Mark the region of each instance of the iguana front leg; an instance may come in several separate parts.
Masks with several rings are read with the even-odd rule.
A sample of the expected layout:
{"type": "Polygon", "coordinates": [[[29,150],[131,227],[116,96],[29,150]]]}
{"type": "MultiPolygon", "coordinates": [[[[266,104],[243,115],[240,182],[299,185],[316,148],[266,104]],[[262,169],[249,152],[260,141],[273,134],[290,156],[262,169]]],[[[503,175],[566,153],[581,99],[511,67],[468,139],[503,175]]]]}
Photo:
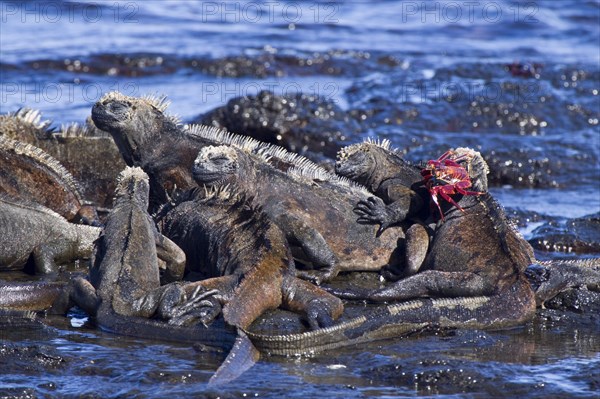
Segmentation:
{"type": "Polygon", "coordinates": [[[420,212],[424,204],[423,200],[419,194],[407,187],[397,185],[393,185],[377,192],[377,196],[370,197],[366,200],[359,201],[353,211],[360,216],[356,222],[368,224],[380,224],[380,228],[377,234],[379,235],[388,227],[395,224],[403,222],[406,218],[416,215],[420,212]]]}
{"type": "Polygon", "coordinates": [[[387,206],[382,199],[378,197],[373,196],[365,200],[359,201],[353,211],[359,216],[357,220],[358,223],[367,224],[379,224],[380,227],[377,233],[378,236],[391,225],[398,223],[406,219],[408,207],[410,203],[410,199],[404,199],[394,202],[387,206]]]}
{"type": "Polygon", "coordinates": [[[285,276],[283,286],[283,306],[292,311],[305,314],[312,329],[327,327],[333,324],[333,320],[337,319],[343,312],[343,304],[341,300],[309,282],[290,276],[285,276]]]}
{"type": "Polygon", "coordinates": [[[35,274],[47,274],[56,273],[58,270],[57,266],[55,262],[55,258],[71,248],[65,248],[66,241],[61,240],[59,241],[50,241],[40,245],[33,250],[33,255],[35,267],[35,274]]]}
{"type": "Polygon", "coordinates": [[[300,247],[306,256],[307,260],[320,270],[297,270],[298,277],[320,284],[331,280],[339,273],[340,267],[336,256],[320,233],[297,218],[286,215],[282,215],[277,220],[277,224],[284,233],[290,245],[300,247]]]}

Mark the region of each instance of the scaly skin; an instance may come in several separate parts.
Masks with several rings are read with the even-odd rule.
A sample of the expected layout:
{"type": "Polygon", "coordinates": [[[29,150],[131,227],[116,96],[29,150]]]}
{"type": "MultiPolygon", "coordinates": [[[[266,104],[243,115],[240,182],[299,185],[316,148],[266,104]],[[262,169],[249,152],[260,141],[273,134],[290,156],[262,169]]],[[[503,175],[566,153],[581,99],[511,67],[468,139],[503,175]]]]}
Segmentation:
{"type": "Polygon", "coordinates": [[[341,270],[377,270],[388,264],[394,265],[398,262],[397,245],[403,238],[402,229],[393,227],[385,231],[378,239],[375,235],[377,229],[373,226],[357,224],[352,210],[356,201],[370,197],[366,190],[334,176],[306,159],[278,148],[212,128],[197,126],[184,131],[175,120],[164,113],[165,105],[148,99],[128,97],[118,93],[108,93],[92,109],[92,119],[99,128],[109,132],[114,138],[127,164],[141,166],[150,175],[152,203],[158,204],[164,203],[179,190],[187,190],[197,186],[190,172],[195,159],[201,149],[208,146],[226,144],[236,148],[249,163],[244,181],[254,184],[246,194],[255,198],[270,218],[285,234],[300,260],[314,265],[320,271],[307,271],[302,275],[317,282],[330,280],[341,270]],[[253,175],[258,176],[258,181],[253,181],[253,175]]]}
{"type": "Polygon", "coordinates": [[[165,114],[166,102],[157,99],[128,97],[117,92],[111,92],[102,97],[92,108],[92,120],[97,128],[110,133],[127,165],[141,167],[150,177],[150,211],[154,212],[172,196],[196,187],[191,175],[192,165],[199,149],[211,143],[203,139],[185,134],[175,118],[165,114]]]}
{"type": "Polygon", "coordinates": [[[63,282],[39,282],[17,283],[0,281],[0,309],[20,311],[44,311],[49,313],[64,314],[72,305],[70,298],[70,287],[69,283],[63,282]]]}
{"type": "Polygon", "coordinates": [[[51,209],[68,220],[74,222],[80,221],[85,224],[98,224],[96,211],[92,206],[85,205],[80,193],[80,188],[71,174],[54,158],[40,149],[32,145],[0,136],[0,193],[6,193],[14,197],[37,203],[51,209]]]}
{"type": "Polygon", "coordinates": [[[428,199],[428,192],[423,186],[420,168],[407,162],[395,151],[390,148],[389,140],[378,141],[368,140],[364,142],[344,147],[338,152],[335,168],[337,174],[363,185],[375,195],[365,200],[359,201],[354,211],[359,215],[358,222],[372,224],[380,224],[380,233],[390,226],[401,223],[406,235],[405,263],[402,270],[385,270],[385,278],[390,279],[397,279],[415,274],[423,262],[429,245],[429,233],[424,223],[428,215],[428,210],[426,206],[428,199]]]}
{"type": "MultiPolygon", "coordinates": [[[[423,211],[427,202],[427,191],[423,186],[420,168],[407,162],[395,151],[391,150],[389,141],[385,140],[381,142],[367,140],[367,141],[342,148],[338,153],[335,168],[337,174],[354,181],[364,186],[377,197],[372,197],[367,201],[378,204],[378,213],[359,213],[363,222],[378,224],[384,229],[393,224],[401,222],[408,218],[423,218],[423,211]]],[[[364,208],[360,203],[357,209],[364,208]]]]}
{"type": "Polygon", "coordinates": [[[420,299],[381,306],[362,315],[325,328],[312,331],[280,335],[272,335],[247,331],[246,333],[255,346],[263,353],[282,356],[312,355],[327,350],[385,339],[403,337],[423,330],[445,328],[496,329],[509,328],[524,324],[535,315],[535,300],[527,282],[520,281],[494,297],[485,296],[431,299],[420,299]]]}
{"type": "Polygon", "coordinates": [[[70,223],[61,216],[50,210],[40,205],[2,195],[0,199],[0,270],[21,270],[25,265],[29,257],[33,256],[36,273],[43,274],[57,272],[57,264],[70,262],[77,259],[88,258],[92,255],[93,242],[97,239],[101,228],[70,223]]]}
{"type": "Polygon", "coordinates": [[[266,310],[281,306],[305,315],[313,328],[329,324],[343,312],[343,306],[340,300],[309,283],[295,277],[293,258],[283,234],[266,216],[260,209],[253,206],[251,201],[227,188],[220,187],[209,193],[201,189],[191,192],[161,219],[163,233],[173,239],[188,254],[188,267],[203,273],[204,280],[186,285],[186,291],[191,292],[197,287],[202,287],[204,291],[218,290],[216,296],[223,307],[223,315],[228,324],[244,329],[266,310]]]}
{"type": "Polygon", "coordinates": [[[525,273],[536,292],[536,301],[538,306],[543,306],[545,302],[553,298],[561,292],[576,287],[584,287],[591,290],[600,291],[600,258],[588,258],[590,259],[572,260],[562,260],[542,261],[528,267],[525,273]]]}
{"type": "Polygon", "coordinates": [[[365,190],[348,184],[343,185],[337,180],[327,180],[327,175],[320,181],[293,171],[283,172],[262,161],[261,157],[232,146],[209,146],[200,151],[194,166],[194,179],[200,184],[212,185],[216,182],[226,182],[247,195],[255,196],[255,202],[260,205],[268,216],[285,234],[290,244],[302,250],[294,254],[303,261],[310,261],[326,270],[303,272],[302,276],[318,281],[326,281],[336,276],[339,271],[380,270],[382,266],[398,262],[397,245],[403,234],[399,227],[389,229],[376,238],[374,226],[355,223],[353,208],[356,199],[367,198],[370,194],[365,190]]]}
{"type": "Polygon", "coordinates": [[[82,278],[76,279],[72,299],[82,308],[96,317],[101,325],[106,320],[110,323],[113,314],[148,318],[154,316],[164,319],[171,319],[177,317],[185,297],[183,290],[179,284],[160,285],[158,254],[162,253],[171,275],[176,279],[182,276],[185,263],[185,256],[181,250],[168,239],[159,234],[151,217],[147,212],[149,187],[147,175],[140,168],[126,168],[119,177],[116,194],[115,205],[108,217],[101,236],[96,244],[94,261],[90,269],[89,281],[82,278]]]}
{"type": "Polygon", "coordinates": [[[38,146],[40,140],[47,140],[53,131],[49,128],[51,122],[47,120],[42,121],[40,111],[24,108],[14,113],[0,115],[0,135],[10,139],[16,140],[38,146]]]}
{"type": "MultiPolygon", "coordinates": [[[[488,193],[479,196],[464,196],[458,201],[464,212],[446,203],[442,204],[446,221],[437,223],[432,244],[419,273],[376,291],[350,296],[361,297],[374,301],[405,300],[423,297],[491,296],[493,298],[525,280],[524,272],[528,265],[535,262],[532,248],[508,222],[502,208],[488,193]]],[[[456,149],[456,153],[467,153],[474,190],[485,192],[487,188],[487,167],[480,154],[470,149],[456,149]]],[[[533,296],[533,292],[530,288],[526,296],[533,296]]],[[[525,313],[529,313],[532,309],[521,309],[525,313]]],[[[513,314],[517,311],[512,309],[513,314]]]]}

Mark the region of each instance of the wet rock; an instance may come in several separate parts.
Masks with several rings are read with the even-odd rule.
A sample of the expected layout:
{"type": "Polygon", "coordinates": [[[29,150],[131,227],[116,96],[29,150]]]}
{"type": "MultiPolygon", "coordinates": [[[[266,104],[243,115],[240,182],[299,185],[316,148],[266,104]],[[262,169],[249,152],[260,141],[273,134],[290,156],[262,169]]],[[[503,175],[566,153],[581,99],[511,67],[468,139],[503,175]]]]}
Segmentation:
{"type": "Polygon", "coordinates": [[[479,388],[480,384],[485,381],[485,377],[474,370],[469,370],[465,369],[464,364],[449,359],[441,358],[425,358],[417,365],[411,364],[407,365],[403,363],[380,366],[367,369],[366,373],[371,380],[378,383],[388,384],[394,386],[410,388],[419,393],[436,394],[450,394],[462,392],[470,392],[479,388]]]}
{"type": "Polygon", "coordinates": [[[529,241],[534,248],[545,251],[587,253],[600,253],[600,212],[579,218],[558,221],[551,221],[535,229],[532,233],[532,237],[529,241]]]}
{"type": "Polygon", "coordinates": [[[545,306],[550,309],[554,309],[562,311],[570,311],[585,314],[600,315],[600,292],[591,291],[584,288],[575,288],[560,293],[550,300],[545,303],[545,306]]]}
{"type": "Polygon", "coordinates": [[[64,71],[80,75],[84,74],[129,77],[142,77],[171,74],[182,71],[200,73],[220,77],[234,78],[247,77],[263,78],[272,77],[326,75],[331,76],[360,76],[369,71],[392,69],[406,66],[405,62],[392,55],[382,53],[347,50],[331,50],[323,52],[279,51],[269,45],[261,49],[249,49],[243,54],[214,57],[188,57],[175,54],[151,53],[144,52],[123,54],[115,53],[102,53],[64,59],[40,59],[28,61],[22,65],[0,64],[7,70],[31,69],[35,71],[64,71]]]}
{"type": "Polygon", "coordinates": [[[289,150],[319,161],[324,157],[334,158],[339,148],[347,144],[360,130],[359,125],[334,103],[319,97],[305,94],[295,94],[279,96],[267,91],[262,91],[255,96],[238,97],[231,100],[225,106],[217,108],[197,118],[192,122],[224,128],[235,133],[247,135],[262,141],[279,145],[289,150]]]}
{"type": "Polygon", "coordinates": [[[384,108],[383,112],[374,113],[379,120],[398,121],[407,131],[496,133],[537,136],[549,133],[587,129],[599,124],[600,113],[597,100],[598,87],[593,79],[598,77],[599,72],[593,68],[580,68],[548,66],[540,79],[529,80],[508,75],[503,64],[470,63],[441,68],[434,71],[393,71],[387,75],[369,76],[355,82],[346,92],[352,109],[362,110],[368,124],[373,108],[384,108]],[[418,118],[398,118],[398,111],[409,111],[418,118]],[[557,87],[562,91],[561,95],[556,94],[557,87]]]}
{"type": "Polygon", "coordinates": [[[542,222],[557,219],[551,216],[528,210],[511,208],[505,208],[506,215],[517,227],[522,228],[526,227],[532,223],[542,222]]]}
{"type": "Polygon", "coordinates": [[[535,63],[528,62],[524,63],[516,62],[505,65],[505,69],[513,76],[517,76],[525,78],[535,78],[539,79],[543,68],[543,64],[533,62],[535,63]]]}
{"type": "Polygon", "coordinates": [[[0,345],[0,365],[1,375],[10,372],[14,373],[18,371],[23,374],[36,373],[43,371],[50,372],[63,368],[67,362],[66,359],[56,353],[52,347],[40,345],[14,344],[8,342],[0,345]]]}

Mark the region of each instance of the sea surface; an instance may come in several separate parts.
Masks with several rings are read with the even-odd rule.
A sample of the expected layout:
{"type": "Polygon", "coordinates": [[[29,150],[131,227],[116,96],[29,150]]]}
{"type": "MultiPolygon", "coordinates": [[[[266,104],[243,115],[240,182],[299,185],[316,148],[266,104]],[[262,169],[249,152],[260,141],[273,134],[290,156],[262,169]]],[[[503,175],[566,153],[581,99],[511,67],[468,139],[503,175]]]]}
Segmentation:
{"type": "MultiPolygon", "coordinates": [[[[253,2],[140,1],[0,1],[0,114],[26,107],[36,108],[57,127],[87,119],[93,104],[107,91],[118,90],[128,95],[165,94],[172,101],[169,110],[187,121],[238,96],[271,90],[278,94],[305,92],[334,102],[360,122],[361,132],[351,138],[354,143],[368,137],[386,138],[413,160],[435,159],[447,147],[471,146],[504,164],[533,169],[531,178],[497,181],[490,190],[509,211],[522,217],[521,230],[528,238],[539,225],[600,212],[600,4],[599,0],[475,1],[357,1],[335,2],[293,1],[253,2]]],[[[50,331],[21,328],[0,331],[0,397],[129,397],[144,398],[187,397],[352,398],[445,397],[598,398],[600,390],[600,325],[583,314],[542,311],[525,327],[504,331],[461,331],[417,336],[338,350],[312,358],[265,358],[229,387],[207,387],[207,382],[226,354],[205,353],[195,346],[120,337],[92,329],[75,312],[67,318],[50,317],[50,331]]],[[[537,252],[539,258],[575,257],[565,253],[537,252]]]]}

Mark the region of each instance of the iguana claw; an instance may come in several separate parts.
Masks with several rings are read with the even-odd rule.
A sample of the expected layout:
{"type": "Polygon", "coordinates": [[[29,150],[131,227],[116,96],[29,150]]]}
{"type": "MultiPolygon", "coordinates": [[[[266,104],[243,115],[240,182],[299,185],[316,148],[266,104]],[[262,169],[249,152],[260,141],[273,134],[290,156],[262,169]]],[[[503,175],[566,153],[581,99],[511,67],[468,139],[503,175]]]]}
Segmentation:
{"type": "Polygon", "coordinates": [[[202,291],[204,287],[198,286],[193,292],[189,299],[184,297],[184,302],[173,308],[168,323],[171,325],[190,325],[197,321],[206,326],[212,322],[218,315],[221,311],[221,303],[215,298],[220,292],[215,289],[206,291],[202,291]]]}
{"type": "Polygon", "coordinates": [[[393,223],[395,219],[393,215],[391,215],[382,199],[378,197],[370,197],[366,200],[360,200],[353,210],[359,217],[356,222],[363,224],[379,224],[380,227],[377,233],[378,236],[393,223]]]}

